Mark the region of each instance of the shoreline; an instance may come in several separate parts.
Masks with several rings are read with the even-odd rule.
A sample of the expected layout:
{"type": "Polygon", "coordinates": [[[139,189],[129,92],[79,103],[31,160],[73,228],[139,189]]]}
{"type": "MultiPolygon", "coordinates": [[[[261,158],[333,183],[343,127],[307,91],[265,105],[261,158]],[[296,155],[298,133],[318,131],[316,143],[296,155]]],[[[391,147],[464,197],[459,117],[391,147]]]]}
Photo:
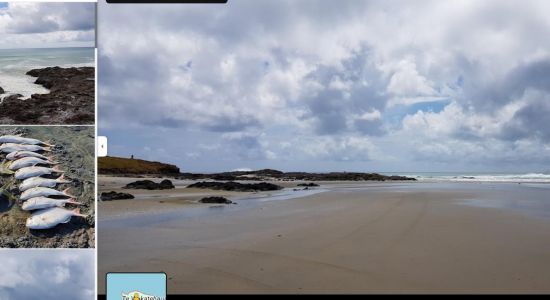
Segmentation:
{"type": "MultiPolygon", "coordinates": [[[[124,218],[99,221],[98,263],[99,293],[105,292],[102,279],[106,272],[162,270],[169,274],[168,289],[171,293],[391,293],[399,292],[406,293],[515,293],[520,292],[541,293],[550,292],[550,275],[546,267],[550,261],[550,216],[532,215],[529,210],[513,209],[519,203],[528,203],[527,208],[542,209],[534,204],[545,206],[545,190],[513,184],[413,183],[377,182],[373,184],[337,183],[326,192],[282,201],[259,201],[250,206],[242,199],[239,204],[210,208],[206,205],[181,206],[181,211],[202,211],[183,218],[176,210],[159,212],[124,218]],[[512,201],[511,208],[501,209],[471,205],[463,202],[477,199],[492,201],[512,201]]],[[[120,200],[114,201],[126,206],[149,200],[120,200]]],[[[102,216],[106,208],[100,201],[98,208],[102,216]]],[[[98,181],[105,184],[105,176],[98,181]]]]}

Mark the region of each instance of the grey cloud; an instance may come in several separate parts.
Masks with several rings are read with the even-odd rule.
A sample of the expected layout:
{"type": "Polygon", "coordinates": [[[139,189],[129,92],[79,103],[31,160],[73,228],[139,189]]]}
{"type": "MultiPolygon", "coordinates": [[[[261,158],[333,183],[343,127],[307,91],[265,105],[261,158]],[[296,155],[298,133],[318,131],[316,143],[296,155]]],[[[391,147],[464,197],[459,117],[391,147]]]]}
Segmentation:
{"type": "Polygon", "coordinates": [[[368,48],[364,47],[358,51],[354,52],[352,56],[342,62],[342,69],[331,66],[321,66],[306,77],[321,85],[321,90],[316,92],[306,100],[308,112],[304,117],[314,119],[317,134],[336,134],[345,131],[352,131],[357,130],[362,133],[380,135],[383,131],[381,122],[358,120],[349,124],[348,120],[354,114],[361,114],[374,110],[383,110],[387,99],[385,92],[388,79],[372,62],[368,48]],[[345,85],[340,90],[332,85],[337,81],[345,85]]]}
{"type": "Polygon", "coordinates": [[[34,3],[32,7],[10,8],[7,12],[11,15],[12,19],[7,25],[7,32],[20,34],[37,33],[44,33],[58,31],[86,31],[95,29],[95,3],[34,3]]]}
{"type": "Polygon", "coordinates": [[[0,250],[0,258],[3,264],[0,287],[0,299],[33,299],[38,298],[46,300],[63,299],[90,300],[95,298],[95,256],[93,250],[68,250],[59,249],[55,250],[0,250]]]}

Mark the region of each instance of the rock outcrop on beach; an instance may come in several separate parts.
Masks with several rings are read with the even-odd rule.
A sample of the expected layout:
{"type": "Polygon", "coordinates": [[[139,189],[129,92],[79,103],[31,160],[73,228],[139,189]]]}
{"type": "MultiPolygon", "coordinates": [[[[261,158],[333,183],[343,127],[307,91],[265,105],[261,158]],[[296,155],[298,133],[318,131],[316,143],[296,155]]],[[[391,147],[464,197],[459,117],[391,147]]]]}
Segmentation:
{"type": "Polygon", "coordinates": [[[224,197],[219,197],[213,196],[215,197],[206,197],[199,200],[200,203],[220,204],[232,204],[235,203],[229,200],[224,197]]]}
{"type": "Polygon", "coordinates": [[[231,181],[227,182],[208,182],[204,181],[202,182],[198,182],[187,186],[187,188],[193,188],[210,189],[217,190],[234,191],[243,192],[266,191],[273,191],[283,189],[283,187],[270,183],[265,182],[245,184],[231,181]]]}
{"type": "Polygon", "coordinates": [[[4,89],[1,87],[0,88],[0,95],[5,93],[4,89]]]}
{"type": "Polygon", "coordinates": [[[250,171],[238,171],[208,174],[192,173],[182,173],[177,177],[178,179],[193,180],[209,179],[227,181],[267,181],[271,180],[292,181],[298,180],[301,181],[412,181],[416,180],[415,178],[393,175],[389,176],[376,173],[346,172],[315,173],[301,172],[285,172],[269,169],[262,169],[264,170],[250,171]]]}
{"type": "Polygon", "coordinates": [[[37,78],[35,82],[47,88],[50,92],[46,94],[33,94],[29,99],[22,99],[22,95],[12,95],[4,98],[0,106],[0,123],[5,124],[92,124],[95,122],[95,68],[91,67],[71,68],[49,67],[48,68],[36,69],[31,70],[26,74],[37,78]]]}
{"type": "Polygon", "coordinates": [[[133,175],[131,174],[148,175],[152,174],[159,175],[165,175],[174,176],[180,174],[180,169],[174,165],[157,162],[138,159],[107,156],[107,157],[98,157],[98,168],[99,174],[112,175],[133,175]]]}
{"type": "Polygon", "coordinates": [[[154,190],[158,190],[171,189],[175,188],[171,181],[166,179],[166,180],[161,181],[160,183],[156,183],[150,180],[142,180],[129,183],[123,188],[130,189],[139,189],[154,190]]]}
{"type": "Polygon", "coordinates": [[[312,183],[301,183],[296,186],[303,187],[318,187],[319,185],[320,184],[312,183]]]}
{"type": "Polygon", "coordinates": [[[101,193],[101,200],[103,201],[122,200],[130,199],[134,199],[134,196],[128,193],[120,193],[113,191],[109,192],[105,192],[101,193]]]}

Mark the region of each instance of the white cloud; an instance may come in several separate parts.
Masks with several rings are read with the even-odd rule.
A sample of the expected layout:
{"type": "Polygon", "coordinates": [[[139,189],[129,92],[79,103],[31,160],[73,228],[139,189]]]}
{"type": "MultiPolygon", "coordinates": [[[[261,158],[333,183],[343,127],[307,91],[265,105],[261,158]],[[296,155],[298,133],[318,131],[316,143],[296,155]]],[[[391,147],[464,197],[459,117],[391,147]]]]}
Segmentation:
{"type": "Polygon", "coordinates": [[[26,2],[9,2],[7,7],[0,8],[0,33],[3,37],[0,41],[0,48],[22,48],[45,47],[78,46],[89,46],[93,45],[95,38],[95,8],[94,3],[48,3],[26,2]]]}
{"type": "MultiPolygon", "coordinates": [[[[500,163],[516,162],[549,161],[546,155],[535,159],[525,145],[544,150],[550,140],[550,130],[544,129],[544,113],[549,111],[550,61],[550,21],[543,12],[550,10],[550,2],[535,0],[524,1],[520,7],[513,1],[426,1],[412,3],[407,1],[265,1],[259,6],[256,1],[235,1],[223,6],[198,5],[178,8],[154,5],[101,9],[100,30],[110,34],[100,34],[100,126],[107,131],[120,126],[152,130],[159,128],[180,128],[186,132],[203,132],[202,144],[221,145],[207,153],[239,154],[240,165],[250,165],[246,161],[292,160],[297,159],[373,161],[381,166],[389,160],[415,161],[419,167],[432,160],[446,161],[458,168],[483,159],[492,168],[500,168],[500,163]]],[[[184,153],[204,153],[198,146],[184,153]]],[[[232,168],[233,164],[225,162],[219,168],[232,168]]]]}

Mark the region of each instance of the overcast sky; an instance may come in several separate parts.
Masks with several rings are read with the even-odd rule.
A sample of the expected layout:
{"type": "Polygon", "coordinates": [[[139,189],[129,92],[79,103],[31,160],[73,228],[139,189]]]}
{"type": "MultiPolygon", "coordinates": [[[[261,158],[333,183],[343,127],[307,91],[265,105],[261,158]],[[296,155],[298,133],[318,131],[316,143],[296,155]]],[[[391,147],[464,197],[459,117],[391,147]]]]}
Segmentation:
{"type": "Polygon", "coordinates": [[[550,1],[436,1],[277,1],[232,0],[226,5],[100,5],[99,52],[99,133],[109,137],[110,155],[129,156],[174,163],[186,171],[219,171],[243,168],[319,171],[457,171],[550,172],[550,32],[550,1]]]}
{"type": "Polygon", "coordinates": [[[0,249],[0,259],[2,266],[0,274],[0,299],[30,299],[53,300],[63,299],[84,300],[90,300],[95,299],[95,257],[94,250],[76,249],[54,249],[40,250],[36,249],[28,250],[21,249],[17,250],[0,249]]]}
{"type": "Polygon", "coordinates": [[[95,16],[95,3],[66,3],[6,2],[0,2],[0,34],[2,37],[0,40],[0,48],[35,48],[58,47],[90,47],[94,46],[95,16]]]}

